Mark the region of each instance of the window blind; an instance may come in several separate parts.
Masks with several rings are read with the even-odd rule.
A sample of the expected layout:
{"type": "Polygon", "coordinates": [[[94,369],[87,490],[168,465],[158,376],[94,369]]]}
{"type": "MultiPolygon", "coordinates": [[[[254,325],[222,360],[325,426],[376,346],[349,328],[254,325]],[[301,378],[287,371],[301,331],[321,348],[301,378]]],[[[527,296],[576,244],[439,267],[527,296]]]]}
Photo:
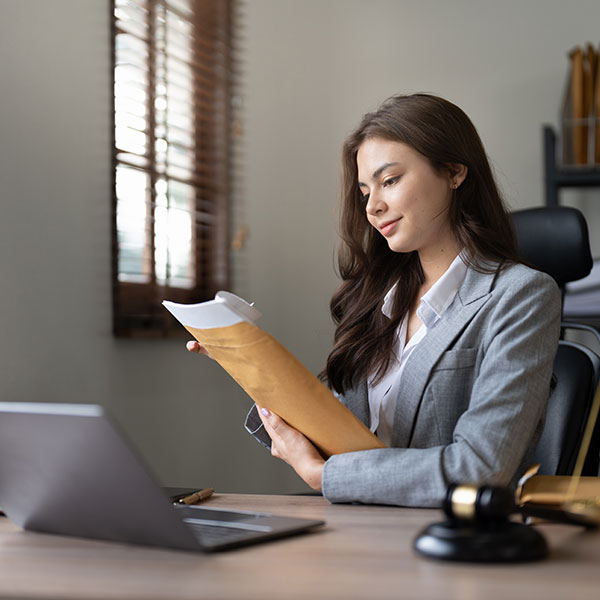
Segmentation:
{"type": "Polygon", "coordinates": [[[116,335],[156,334],[168,335],[182,331],[161,305],[163,299],[185,302],[197,302],[212,298],[217,290],[228,287],[229,273],[228,253],[230,198],[234,174],[233,139],[240,129],[236,109],[239,102],[235,53],[238,9],[236,0],[113,0],[114,78],[114,152],[113,245],[113,329],[116,335]]]}

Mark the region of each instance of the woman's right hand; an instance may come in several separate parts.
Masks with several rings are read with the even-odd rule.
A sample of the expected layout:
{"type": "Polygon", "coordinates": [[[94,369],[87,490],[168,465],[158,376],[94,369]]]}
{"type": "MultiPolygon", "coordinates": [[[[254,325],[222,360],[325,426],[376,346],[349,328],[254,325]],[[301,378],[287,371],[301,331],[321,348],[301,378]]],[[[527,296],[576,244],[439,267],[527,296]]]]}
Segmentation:
{"type": "Polygon", "coordinates": [[[186,344],[186,349],[190,352],[192,352],[196,353],[203,354],[211,358],[212,358],[206,348],[201,345],[196,341],[188,341],[186,344]]]}

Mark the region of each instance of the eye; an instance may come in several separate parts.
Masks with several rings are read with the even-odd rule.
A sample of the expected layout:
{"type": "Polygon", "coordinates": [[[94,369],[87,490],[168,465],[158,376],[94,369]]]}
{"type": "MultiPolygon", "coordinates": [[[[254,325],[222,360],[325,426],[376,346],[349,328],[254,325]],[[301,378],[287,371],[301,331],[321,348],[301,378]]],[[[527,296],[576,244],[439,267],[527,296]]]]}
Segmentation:
{"type": "Polygon", "coordinates": [[[367,203],[369,199],[370,195],[370,194],[367,190],[367,186],[360,186],[359,191],[360,196],[360,201],[364,203],[367,203]]]}
{"type": "Polygon", "coordinates": [[[393,185],[398,182],[398,181],[400,178],[400,176],[396,176],[385,180],[383,183],[383,187],[388,187],[393,185]]]}

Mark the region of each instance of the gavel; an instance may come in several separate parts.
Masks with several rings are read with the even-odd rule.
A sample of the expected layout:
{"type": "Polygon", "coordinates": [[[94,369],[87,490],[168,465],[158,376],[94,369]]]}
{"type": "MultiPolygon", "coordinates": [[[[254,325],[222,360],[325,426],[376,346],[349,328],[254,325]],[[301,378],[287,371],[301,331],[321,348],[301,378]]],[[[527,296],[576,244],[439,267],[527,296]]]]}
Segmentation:
{"type": "Polygon", "coordinates": [[[596,527],[599,523],[583,511],[577,512],[532,504],[518,505],[515,501],[514,492],[508,488],[485,485],[481,486],[453,483],[448,488],[442,507],[448,521],[430,524],[415,538],[413,546],[417,553],[427,557],[443,560],[471,562],[516,562],[540,560],[548,555],[549,551],[545,538],[538,530],[522,522],[510,520],[511,516],[516,514],[526,518],[533,517],[587,527],[596,527]]]}

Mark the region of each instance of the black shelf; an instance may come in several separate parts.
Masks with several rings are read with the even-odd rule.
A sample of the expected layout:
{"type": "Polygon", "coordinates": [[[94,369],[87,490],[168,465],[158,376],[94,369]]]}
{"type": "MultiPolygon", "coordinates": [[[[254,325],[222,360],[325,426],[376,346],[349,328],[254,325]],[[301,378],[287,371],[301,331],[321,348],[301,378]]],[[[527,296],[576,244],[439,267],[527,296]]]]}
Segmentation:
{"type": "Polygon", "coordinates": [[[559,188],[594,187],[600,187],[600,168],[596,167],[574,166],[570,167],[566,167],[558,165],[556,159],[556,134],[551,126],[544,126],[543,132],[544,138],[544,158],[545,180],[545,202],[547,206],[559,206],[559,188]]]}

